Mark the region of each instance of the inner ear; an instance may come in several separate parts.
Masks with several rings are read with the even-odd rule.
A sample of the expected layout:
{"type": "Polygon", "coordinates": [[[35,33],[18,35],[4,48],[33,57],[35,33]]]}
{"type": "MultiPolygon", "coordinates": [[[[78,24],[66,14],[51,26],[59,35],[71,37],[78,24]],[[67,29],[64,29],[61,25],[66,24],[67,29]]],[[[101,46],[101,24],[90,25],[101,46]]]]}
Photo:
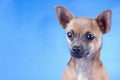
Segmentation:
{"type": "Polygon", "coordinates": [[[64,29],[66,28],[68,23],[70,22],[73,17],[72,13],[68,10],[62,6],[57,6],[56,9],[57,16],[59,21],[61,25],[64,29]]]}
{"type": "Polygon", "coordinates": [[[112,11],[110,10],[106,10],[104,11],[99,15],[97,17],[95,20],[96,20],[100,28],[103,33],[104,34],[110,31],[111,23],[111,17],[112,11]]]}

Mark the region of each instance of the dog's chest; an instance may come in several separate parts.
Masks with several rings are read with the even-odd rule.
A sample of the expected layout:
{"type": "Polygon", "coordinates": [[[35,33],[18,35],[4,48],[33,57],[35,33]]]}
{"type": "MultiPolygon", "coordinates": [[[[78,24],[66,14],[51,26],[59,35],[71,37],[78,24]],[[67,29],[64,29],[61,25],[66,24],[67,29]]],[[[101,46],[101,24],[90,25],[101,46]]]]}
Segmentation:
{"type": "Polygon", "coordinates": [[[78,80],[87,80],[89,79],[82,74],[78,74],[77,79],[78,80]]]}
{"type": "Polygon", "coordinates": [[[75,68],[77,75],[77,80],[88,80],[89,74],[90,76],[91,68],[91,62],[82,60],[80,60],[76,62],[75,68]]]}

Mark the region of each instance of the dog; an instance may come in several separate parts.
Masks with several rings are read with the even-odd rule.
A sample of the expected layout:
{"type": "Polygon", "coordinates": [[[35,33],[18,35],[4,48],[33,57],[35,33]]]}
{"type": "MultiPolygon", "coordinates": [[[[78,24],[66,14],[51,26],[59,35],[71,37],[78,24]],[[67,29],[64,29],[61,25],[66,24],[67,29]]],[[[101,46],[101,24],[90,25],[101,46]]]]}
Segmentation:
{"type": "Polygon", "coordinates": [[[107,72],[100,59],[100,51],[102,47],[102,35],[110,31],[111,25],[111,19],[112,11],[110,10],[105,10],[99,14],[96,18],[80,17],[77,18],[73,16],[73,14],[66,8],[62,6],[56,6],[56,12],[58,20],[63,29],[65,29],[67,33],[67,40],[70,46],[70,52],[71,58],[65,71],[63,75],[62,80],[109,80],[109,77],[107,72]]]}

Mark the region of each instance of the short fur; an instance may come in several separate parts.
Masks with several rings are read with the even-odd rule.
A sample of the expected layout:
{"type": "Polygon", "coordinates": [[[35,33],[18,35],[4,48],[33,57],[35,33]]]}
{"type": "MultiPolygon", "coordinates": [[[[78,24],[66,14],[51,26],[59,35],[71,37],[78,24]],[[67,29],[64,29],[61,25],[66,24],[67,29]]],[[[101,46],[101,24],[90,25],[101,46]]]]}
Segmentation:
{"type": "Polygon", "coordinates": [[[56,9],[57,16],[60,23],[63,29],[65,29],[67,33],[72,31],[74,32],[74,36],[73,40],[70,40],[67,36],[68,44],[69,42],[71,52],[71,58],[65,71],[63,75],[62,80],[109,80],[109,77],[100,59],[100,52],[102,45],[102,35],[110,31],[111,21],[111,15],[112,11],[110,10],[106,10],[104,11],[100,14],[94,19],[86,17],[83,17],[75,18],[71,12],[67,9],[62,6],[57,6],[56,9]],[[80,58],[77,58],[73,56],[74,54],[72,51],[72,50],[74,46],[77,46],[81,48],[82,49],[82,53],[81,51],[80,55],[83,54],[84,56],[80,58]],[[96,37],[95,38],[95,39],[91,41],[86,40],[85,35],[88,31],[89,32],[96,37]],[[87,54],[88,53],[90,54],[87,54]]]}

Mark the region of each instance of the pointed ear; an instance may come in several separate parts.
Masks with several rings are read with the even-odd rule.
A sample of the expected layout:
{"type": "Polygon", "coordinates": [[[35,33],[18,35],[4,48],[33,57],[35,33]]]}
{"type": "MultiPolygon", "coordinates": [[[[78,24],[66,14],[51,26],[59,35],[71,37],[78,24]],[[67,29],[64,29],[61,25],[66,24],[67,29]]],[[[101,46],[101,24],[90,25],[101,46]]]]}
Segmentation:
{"type": "Polygon", "coordinates": [[[71,20],[72,18],[73,20],[73,16],[71,12],[65,8],[61,6],[56,6],[56,9],[57,17],[61,25],[64,29],[68,26],[67,25],[71,20]]]}
{"type": "Polygon", "coordinates": [[[100,28],[103,33],[104,34],[110,31],[111,23],[111,17],[112,11],[110,10],[106,10],[104,11],[100,14],[97,16],[96,20],[100,28]]]}

